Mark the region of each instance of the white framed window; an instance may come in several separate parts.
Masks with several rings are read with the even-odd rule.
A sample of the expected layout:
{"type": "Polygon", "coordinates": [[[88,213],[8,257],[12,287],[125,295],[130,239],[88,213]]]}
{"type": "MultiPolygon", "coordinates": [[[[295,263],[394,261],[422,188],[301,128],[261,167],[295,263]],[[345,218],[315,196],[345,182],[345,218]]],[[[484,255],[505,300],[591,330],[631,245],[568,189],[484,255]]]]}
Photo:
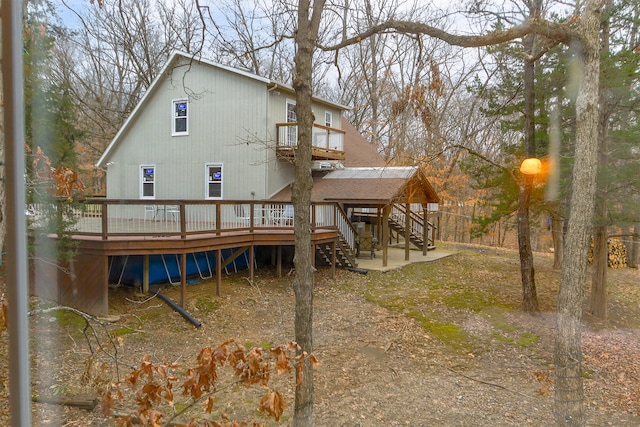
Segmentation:
{"type": "Polygon", "coordinates": [[[172,101],[172,135],[177,136],[188,135],[188,114],[189,104],[187,99],[181,99],[172,101]]]}
{"type": "Polygon", "coordinates": [[[329,127],[333,127],[332,124],[332,112],[328,111],[325,111],[325,126],[329,127]]]}
{"type": "Polygon", "coordinates": [[[140,165],[140,185],[139,190],[141,199],[155,199],[155,169],[156,171],[155,165],[140,165]]]}
{"type": "Polygon", "coordinates": [[[205,199],[223,199],[223,165],[220,163],[211,163],[205,165],[206,179],[206,190],[205,199]]]}
{"type": "MultiPolygon", "coordinates": [[[[287,99],[286,104],[286,119],[287,123],[297,123],[296,106],[295,100],[287,99]]],[[[287,137],[286,146],[297,146],[297,141],[298,131],[297,126],[287,126],[287,137]]]]}

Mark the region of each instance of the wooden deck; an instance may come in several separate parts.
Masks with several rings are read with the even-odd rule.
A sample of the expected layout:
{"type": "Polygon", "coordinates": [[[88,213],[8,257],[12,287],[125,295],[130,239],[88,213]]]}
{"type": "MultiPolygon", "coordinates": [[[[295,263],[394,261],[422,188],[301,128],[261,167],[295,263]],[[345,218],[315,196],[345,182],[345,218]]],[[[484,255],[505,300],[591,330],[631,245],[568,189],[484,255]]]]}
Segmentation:
{"type": "MultiPolygon", "coordinates": [[[[189,254],[208,251],[216,251],[216,289],[219,294],[223,265],[221,257],[222,250],[233,248],[248,248],[250,281],[254,276],[254,259],[256,246],[273,246],[277,253],[277,268],[281,274],[281,251],[283,246],[294,245],[294,221],[290,204],[255,202],[200,201],[112,200],[85,200],[81,209],[74,210],[75,222],[72,237],[77,246],[77,254],[72,264],[62,269],[43,259],[34,260],[32,271],[32,293],[96,315],[108,314],[109,260],[112,256],[171,254],[181,255],[181,307],[184,303],[186,283],[186,259],[189,254]]],[[[341,217],[339,207],[331,204],[312,206],[312,217],[310,221],[312,245],[329,245],[333,251],[332,274],[335,270],[335,248],[339,237],[355,242],[355,231],[346,219],[341,217]]],[[[57,236],[50,236],[49,241],[39,243],[45,246],[54,244],[57,236]]],[[[40,247],[41,253],[47,253],[47,247],[40,247]]],[[[148,289],[148,282],[142,283],[143,289],[148,289]]]]}

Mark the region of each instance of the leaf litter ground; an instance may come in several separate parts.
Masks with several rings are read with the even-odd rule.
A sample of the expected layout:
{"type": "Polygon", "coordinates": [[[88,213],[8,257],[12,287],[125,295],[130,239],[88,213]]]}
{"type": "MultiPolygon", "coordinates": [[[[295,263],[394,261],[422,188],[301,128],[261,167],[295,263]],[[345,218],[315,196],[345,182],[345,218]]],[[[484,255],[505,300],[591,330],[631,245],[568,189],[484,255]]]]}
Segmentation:
{"type": "MultiPolygon", "coordinates": [[[[555,330],[555,310],[559,273],[551,268],[552,260],[548,254],[535,254],[536,280],[541,312],[532,316],[519,311],[520,298],[518,253],[492,248],[459,245],[452,256],[429,263],[417,263],[395,271],[361,274],[339,270],[335,281],[324,268],[316,273],[314,304],[314,352],[320,363],[314,373],[315,391],[314,421],[317,426],[523,426],[545,426],[553,424],[553,342],[555,330]]],[[[197,329],[159,299],[128,288],[110,289],[110,314],[118,322],[98,333],[97,339],[108,351],[115,342],[119,369],[103,353],[92,359],[82,331],[83,321],[73,314],[32,316],[31,321],[33,394],[65,396],[92,395],[94,388],[123,377],[148,354],[152,360],[176,362],[191,367],[201,347],[216,346],[229,339],[267,349],[293,340],[294,298],[290,276],[276,277],[274,269],[260,268],[252,285],[244,271],[224,277],[220,296],[215,296],[215,282],[205,281],[187,286],[186,309],[203,324],[197,329]],[[107,338],[115,332],[116,340],[107,338]]],[[[585,314],[583,334],[585,400],[589,426],[640,425],[640,288],[639,271],[631,269],[608,270],[610,319],[602,321],[585,314]]],[[[231,419],[260,422],[267,426],[291,424],[294,379],[289,375],[272,378],[271,387],[280,391],[290,401],[279,424],[258,412],[258,403],[265,390],[236,385],[230,376],[221,379],[220,391],[215,395],[215,412],[231,419]]],[[[99,406],[93,412],[66,406],[37,403],[33,405],[33,425],[108,426],[113,422],[101,416],[99,406]]],[[[2,335],[0,375],[0,425],[8,424],[7,332],[2,335]]],[[[179,287],[162,287],[160,291],[177,301],[180,296],[179,287]]],[[[124,414],[133,408],[132,400],[113,408],[115,413],[124,414]]],[[[51,303],[33,298],[32,309],[51,303]]]]}

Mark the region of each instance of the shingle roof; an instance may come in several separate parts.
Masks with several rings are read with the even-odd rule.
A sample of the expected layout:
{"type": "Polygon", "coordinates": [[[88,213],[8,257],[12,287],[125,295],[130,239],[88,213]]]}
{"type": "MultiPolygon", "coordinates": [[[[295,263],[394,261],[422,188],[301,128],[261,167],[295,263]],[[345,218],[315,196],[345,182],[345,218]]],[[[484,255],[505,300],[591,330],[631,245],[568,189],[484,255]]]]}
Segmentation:
{"type": "Polygon", "coordinates": [[[386,162],[383,158],[371,144],[370,142],[366,140],[346,118],[342,116],[342,128],[345,132],[344,140],[345,160],[345,167],[361,167],[386,166],[386,162]]]}

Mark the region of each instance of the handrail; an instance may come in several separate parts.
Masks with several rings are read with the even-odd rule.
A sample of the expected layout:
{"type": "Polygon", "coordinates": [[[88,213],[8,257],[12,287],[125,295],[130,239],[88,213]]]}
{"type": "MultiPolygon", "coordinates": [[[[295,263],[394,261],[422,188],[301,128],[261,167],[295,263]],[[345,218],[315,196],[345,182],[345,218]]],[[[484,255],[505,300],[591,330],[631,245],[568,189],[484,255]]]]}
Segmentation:
{"type": "MultiPolygon", "coordinates": [[[[340,129],[329,127],[314,123],[312,129],[312,146],[323,149],[344,152],[344,139],[345,131],[340,129]]],[[[297,122],[286,122],[284,123],[276,123],[276,147],[295,147],[297,144],[297,122]]]]}
{"type": "MultiPolygon", "coordinates": [[[[414,211],[410,211],[409,220],[410,218],[410,231],[417,236],[423,236],[424,228],[424,218],[414,211]]],[[[399,218],[398,222],[404,226],[405,222],[406,210],[404,206],[400,204],[394,204],[392,208],[391,215],[399,218]]],[[[426,234],[427,242],[423,242],[428,246],[434,246],[434,232],[436,229],[433,223],[427,220],[427,232],[426,234]]]]}
{"type": "MultiPolygon", "coordinates": [[[[177,200],[151,199],[147,200],[129,199],[86,198],[79,201],[79,205],[67,214],[72,224],[69,231],[76,235],[87,235],[100,236],[104,240],[117,236],[177,236],[183,239],[195,234],[208,234],[221,235],[229,232],[286,229],[293,230],[294,221],[293,204],[267,201],[225,200],[177,200]]],[[[309,223],[315,228],[338,229],[333,212],[339,207],[336,203],[314,204],[314,224],[309,223]]],[[[34,205],[29,208],[33,213],[30,217],[35,227],[47,211],[43,205],[34,205]]]]}

